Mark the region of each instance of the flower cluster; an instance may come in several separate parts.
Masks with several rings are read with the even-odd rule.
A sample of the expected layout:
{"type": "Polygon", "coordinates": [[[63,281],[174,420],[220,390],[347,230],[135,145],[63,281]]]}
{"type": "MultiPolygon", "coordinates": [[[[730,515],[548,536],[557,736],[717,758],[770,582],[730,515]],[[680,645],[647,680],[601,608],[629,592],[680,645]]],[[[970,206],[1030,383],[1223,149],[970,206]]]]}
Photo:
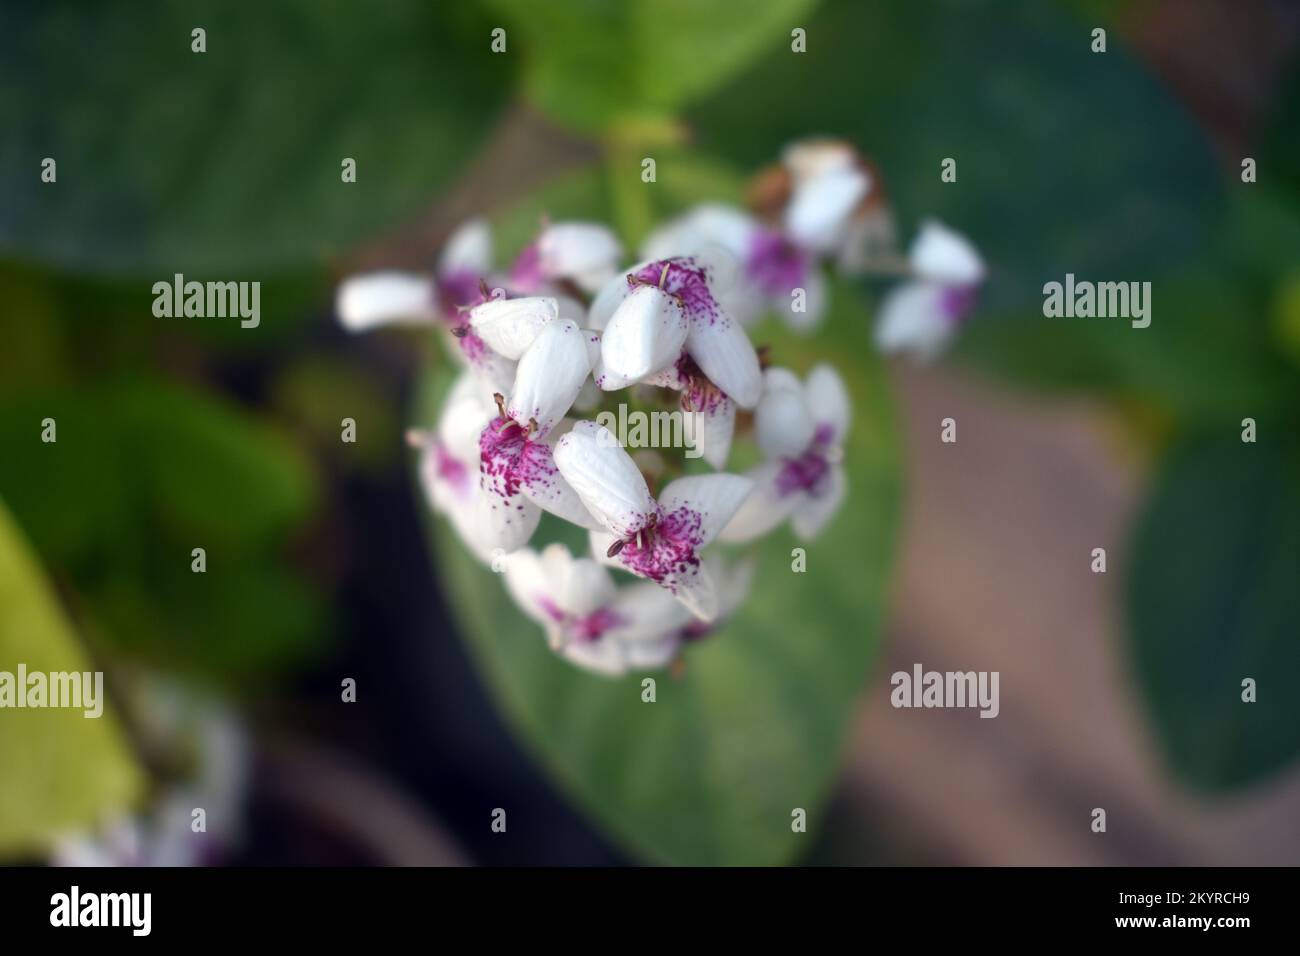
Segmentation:
{"type": "Polygon", "coordinates": [[[852,408],[844,383],[830,365],[817,365],[803,380],[759,355],[745,329],[767,311],[783,314],[796,330],[811,329],[826,311],[828,268],[861,273],[884,261],[908,277],[884,302],[875,336],[880,348],[934,356],[970,308],[985,268],[968,241],[937,223],[925,223],[901,270],[892,254],[893,227],[873,168],[843,142],[807,141],[787,148],[781,165],[755,178],[749,211],[716,204],[699,206],[651,233],[631,267],[614,232],[595,222],[548,223],[505,273],[493,272],[490,228],[476,219],[451,238],[432,277],[379,272],[348,278],[339,289],[337,309],[343,325],[353,332],[396,321],[437,326],[464,367],[431,430],[411,432],[427,497],[476,557],[503,572],[508,591],[523,611],[543,627],[553,650],[580,666],[610,675],[673,663],[684,645],[713,631],[745,598],[754,567],[745,559],[725,559],[711,544],[751,542],[788,521],[797,537],[811,540],[830,520],[846,496],[842,453],[852,408]],[[626,401],[674,406],[685,415],[682,443],[713,469],[690,474],[656,452],[631,453],[596,417],[618,393],[626,401]],[[576,556],[563,546],[530,547],[544,511],[587,530],[590,553],[576,556]],[[726,471],[737,428],[755,440],[763,461],[742,474],[726,471]],[[641,580],[617,585],[610,567],[641,580]]]}

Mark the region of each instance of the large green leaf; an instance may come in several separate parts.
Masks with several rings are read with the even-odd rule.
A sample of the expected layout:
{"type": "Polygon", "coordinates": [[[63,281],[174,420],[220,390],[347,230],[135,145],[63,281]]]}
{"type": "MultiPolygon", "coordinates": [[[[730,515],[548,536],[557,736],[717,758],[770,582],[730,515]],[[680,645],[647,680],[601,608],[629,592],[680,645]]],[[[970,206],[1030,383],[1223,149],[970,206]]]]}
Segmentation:
{"type": "Polygon", "coordinates": [[[394,0],[362,9],[344,0],[235,3],[212,0],[183,4],[132,1],[9,5],[0,39],[0,183],[0,249],[78,269],[170,275],[174,271],[243,270],[242,278],[256,279],[283,266],[322,256],[409,216],[457,174],[488,129],[512,81],[514,60],[490,53],[490,28],[473,5],[394,0]],[[357,160],[357,182],[344,185],[340,173],[345,156],[357,160]],[[44,157],[57,160],[57,183],[39,181],[44,157]],[[191,30],[205,28],[207,53],[191,52],[191,30]]]}
{"type": "MultiPolygon", "coordinates": [[[[53,836],[99,824],[102,814],[126,808],[138,795],[144,782],[112,710],[106,707],[101,717],[88,719],[80,709],[4,709],[0,715],[0,855],[39,854],[53,836]]],[[[0,501],[0,670],[15,675],[20,663],[30,672],[92,672],[95,668],[77,642],[35,560],[4,505],[0,501]]]]}
{"type": "Polygon", "coordinates": [[[1275,772],[1300,754],[1300,698],[1293,691],[1300,678],[1300,642],[1295,631],[1300,609],[1300,450],[1294,443],[1294,422],[1261,422],[1258,444],[1242,443],[1234,429],[1190,438],[1167,460],[1138,531],[1127,597],[1133,654],[1144,697],[1172,769],[1187,782],[1206,790],[1224,790],[1255,782],[1275,772]],[[1244,703],[1242,681],[1248,677],[1257,682],[1258,701],[1244,703]]]}
{"type": "Polygon", "coordinates": [[[253,672],[295,656],[320,636],[320,599],[301,577],[286,571],[283,552],[293,531],[308,517],[319,494],[308,460],[278,432],[242,414],[237,408],[193,392],[148,381],[18,394],[0,404],[0,443],[16,452],[0,460],[0,483],[15,514],[49,564],[67,574],[112,643],[144,652],[162,663],[199,665],[224,673],[253,672]],[[206,550],[207,572],[191,572],[191,551],[198,546],[206,550]],[[40,441],[43,419],[55,420],[57,442],[40,441]]]}
{"type": "Polygon", "coordinates": [[[602,130],[618,123],[631,124],[667,120],[678,106],[702,95],[765,52],[772,56],[790,56],[791,30],[806,25],[816,0],[767,0],[760,4],[738,4],[729,0],[628,0],[614,4],[603,0],[571,0],[540,3],[533,0],[491,0],[506,20],[510,51],[527,57],[526,83],[530,96],[553,118],[586,130],[602,130]]]}
{"type": "MultiPolygon", "coordinates": [[[[766,59],[687,113],[701,146],[748,167],[775,160],[785,141],[819,133],[850,139],[878,163],[905,242],[919,218],[936,216],[970,235],[989,261],[990,275],[979,310],[962,334],[986,366],[1022,382],[1107,386],[1129,379],[1122,364],[1158,371],[1170,351],[1216,350],[1215,336],[1253,318],[1250,313],[1199,325],[1206,312],[1182,307],[1196,293],[1170,281],[1203,270],[1203,252],[1222,237],[1223,185],[1205,137],[1111,32],[1107,53],[1091,53],[1091,24],[1057,5],[1030,0],[954,0],[901,4],[828,0],[808,27],[808,54],[766,59]],[[1071,273],[1093,281],[1152,281],[1153,326],[1138,331],[1119,319],[1046,319],[1041,314],[1043,284],[1071,273]],[[941,162],[956,159],[957,182],[942,182],[941,162]]],[[[1224,350],[1223,361],[1236,360],[1236,347],[1224,350]]],[[[1232,369],[1248,379],[1253,369],[1232,369]]]]}

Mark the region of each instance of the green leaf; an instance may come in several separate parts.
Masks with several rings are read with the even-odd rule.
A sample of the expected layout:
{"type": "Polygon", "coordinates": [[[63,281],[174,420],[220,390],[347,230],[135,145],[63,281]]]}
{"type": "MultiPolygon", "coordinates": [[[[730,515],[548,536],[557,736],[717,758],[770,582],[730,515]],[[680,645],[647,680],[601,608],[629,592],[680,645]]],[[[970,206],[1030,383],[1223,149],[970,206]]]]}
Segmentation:
{"type": "Polygon", "coordinates": [[[1127,598],[1134,663],[1145,699],[1170,766],[1182,780],[1207,791],[1224,791],[1254,783],[1274,774],[1300,754],[1300,698],[1293,692],[1300,675],[1300,643],[1295,638],[1300,605],[1300,453],[1293,441],[1294,423],[1261,421],[1257,444],[1242,443],[1236,429],[1190,436],[1166,462],[1138,528],[1127,598]],[[1244,679],[1257,681],[1257,702],[1242,702],[1244,679]]]}
{"type": "MultiPolygon", "coordinates": [[[[101,717],[88,719],[80,709],[6,709],[0,712],[0,769],[0,856],[39,855],[54,836],[96,825],[104,813],[128,807],[140,794],[144,782],[114,714],[106,706],[101,717]]],[[[4,505],[0,502],[0,670],[16,675],[19,663],[29,672],[87,672],[95,667],[78,644],[34,558],[4,505]]]]}
{"type": "Polygon", "coordinates": [[[278,432],[230,405],[197,393],[144,380],[13,396],[0,407],[0,443],[16,452],[0,460],[0,483],[12,508],[48,564],[67,574],[113,645],[145,653],[156,662],[192,664],[225,673],[254,671],[292,658],[322,634],[319,595],[303,578],[284,569],[283,549],[317,504],[319,490],[308,460],[278,432]],[[192,548],[205,548],[208,572],[199,575],[190,570],[192,548]],[[57,442],[40,441],[43,418],[55,419],[57,442]]]}
{"type": "Polygon", "coordinates": [[[814,134],[848,138],[877,162],[905,243],[919,219],[934,216],[969,234],[990,263],[990,275],[978,312],[963,330],[963,338],[990,340],[978,349],[984,365],[1016,380],[1110,387],[1123,376],[1114,364],[1139,351],[1144,368],[1157,366],[1170,339],[1211,338],[1217,327],[1185,329],[1200,316],[1179,309],[1167,278],[1191,275],[1222,233],[1223,183],[1205,137],[1113,34],[1106,54],[1091,53],[1090,25],[1053,4],[1004,0],[936,0],[930,3],[876,4],[830,0],[808,27],[808,54],[764,60],[686,115],[702,147],[749,168],[776,160],[785,142],[814,134]],[[1067,271],[1090,281],[1152,281],[1154,305],[1152,328],[1137,331],[1121,320],[1048,320],[1041,315],[1043,283],[1063,280],[1067,271]],[[939,167],[948,156],[957,160],[957,182],[943,183],[939,167]]]}
{"type": "Polygon", "coordinates": [[[258,270],[244,279],[324,256],[410,216],[457,175],[490,127],[513,79],[513,60],[489,52],[489,26],[474,6],[395,0],[361,11],[344,0],[293,0],[273,4],[206,1],[182,5],[146,0],[139,2],[17,5],[8,10],[0,44],[0,183],[0,248],[76,270],[167,275],[180,270],[208,280],[214,270],[258,270]],[[40,181],[44,157],[57,160],[57,182],[40,181]],[[191,52],[191,30],[206,29],[206,53],[191,52]],[[341,182],[343,158],[357,160],[356,183],[341,182]]]}
{"type": "Polygon", "coordinates": [[[683,104],[701,96],[767,51],[772,56],[793,56],[789,46],[791,29],[805,25],[816,0],[767,0],[760,4],[739,5],[729,0],[629,0],[620,4],[594,0],[570,0],[564,3],[539,3],[532,0],[491,0],[507,21],[508,51],[520,51],[527,59],[526,85],[530,96],[550,117],[583,130],[605,130],[613,125],[664,120],[683,104]]]}

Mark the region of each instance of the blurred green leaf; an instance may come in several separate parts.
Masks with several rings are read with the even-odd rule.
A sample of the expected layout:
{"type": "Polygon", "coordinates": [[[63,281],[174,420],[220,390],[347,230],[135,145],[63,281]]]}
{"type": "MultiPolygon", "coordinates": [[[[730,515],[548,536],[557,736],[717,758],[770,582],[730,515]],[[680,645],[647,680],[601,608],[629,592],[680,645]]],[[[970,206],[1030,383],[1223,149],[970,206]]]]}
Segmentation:
{"type": "MultiPolygon", "coordinates": [[[[128,807],[139,795],[144,782],[112,710],[106,706],[101,717],[88,719],[80,709],[5,709],[0,744],[0,855],[39,854],[56,835],[97,825],[104,814],[128,807]]],[[[29,672],[83,672],[95,670],[66,621],[40,569],[4,504],[0,501],[0,670],[16,675],[19,663],[29,672]]]]}
{"type": "Polygon", "coordinates": [[[1261,422],[1257,444],[1241,443],[1238,428],[1191,436],[1166,462],[1138,528],[1127,598],[1133,656],[1144,697],[1170,765],[1179,777],[1202,790],[1223,791],[1254,783],[1276,772],[1300,753],[1300,699],[1293,690],[1300,677],[1300,644],[1295,639],[1300,602],[1300,448],[1295,443],[1295,422],[1261,422]],[[1242,702],[1244,678],[1257,681],[1257,703],[1242,702]]]}
{"type": "Polygon", "coordinates": [[[393,0],[361,11],[343,0],[292,0],[275,4],[151,1],[16,5],[7,10],[0,42],[0,183],[0,248],[69,268],[102,272],[159,273],[252,269],[269,272],[326,255],[410,216],[458,173],[488,130],[512,83],[514,60],[490,54],[488,25],[475,5],[393,0]],[[57,160],[57,183],[41,183],[41,162],[46,156],[57,160]],[[346,156],[357,160],[357,182],[341,182],[341,163],[346,156]],[[207,53],[191,52],[191,29],[207,30],[207,53]]]}
{"type": "Polygon", "coordinates": [[[665,120],[681,105],[706,93],[764,53],[793,57],[789,47],[791,30],[806,25],[816,0],[767,0],[760,4],[738,4],[729,0],[630,0],[614,4],[600,0],[571,0],[565,3],[540,3],[533,0],[490,0],[506,21],[509,53],[521,52],[527,58],[526,83],[530,97],[549,115],[567,125],[591,131],[665,120]]]}
{"type": "Polygon", "coordinates": [[[786,141],[817,134],[848,138],[877,162],[905,244],[917,220],[933,215],[970,235],[990,263],[990,275],[979,309],[962,334],[985,367],[1029,384],[1111,387],[1125,380],[1125,363],[1154,369],[1167,360],[1166,349],[1213,351],[1221,323],[1200,326],[1201,314],[1177,301],[1187,292],[1169,280],[1192,274],[1223,233],[1223,183],[1204,135],[1112,34],[1106,54],[1091,53],[1091,24],[1054,4],[1016,0],[936,0],[930,3],[873,4],[828,0],[808,28],[808,54],[763,61],[687,114],[701,145],[748,168],[775,161],[786,141]],[[1152,328],[1132,331],[1123,320],[1047,320],[1041,315],[1043,284],[1069,273],[1094,281],[1152,281],[1154,307],[1152,328]],[[940,163],[949,156],[957,162],[957,182],[941,182],[940,163]]]}
{"type": "Polygon", "coordinates": [[[14,452],[0,461],[0,483],[14,512],[50,565],[68,573],[109,640],[172,664],[179,661],[222,671],[256,668],[290,659],[320,633],[319,597],[305,581],[283,570],[283,549],[314,508],[320,491],[308,460],[278,432],[229,405],[189,391],[147,380],[15,396],[0,406],[0,443],[14,452]],[[204,575],[190,572],[192,548],[206,550],[208,570],[204,575]],[[56,421],[57,443],[41,442],[41,421],[48,416],[56,421]]]}

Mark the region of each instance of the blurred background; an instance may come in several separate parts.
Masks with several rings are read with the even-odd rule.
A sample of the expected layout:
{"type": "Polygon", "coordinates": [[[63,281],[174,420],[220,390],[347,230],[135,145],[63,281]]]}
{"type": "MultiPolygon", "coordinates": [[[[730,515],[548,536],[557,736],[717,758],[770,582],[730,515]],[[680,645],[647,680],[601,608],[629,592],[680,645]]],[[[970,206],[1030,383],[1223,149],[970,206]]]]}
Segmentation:
{"type": "Polygon", "coordinates": [[[1300,7],[1284,0],[874,3],[837,0],[417,3],[55,3],[3,10],[0,56],[0,670],[103,669],[111,711],[101,722],[58,711],[0,711],[0,861],[268,864],[1300,864],[1300,268],[1300,7]],[[431,269],[444,239],[469,216],[491,216],[502,265],[524,245],[540,218],[608,218],[631,246],[661,217],[702,199],[734,200],[786,142],[814,134],[848,139],[878,166],[902,237],[933,215],[970,235],[990,264],[990,284],[952,353],[928,368],[872,356],[870,318],[885,284],[843,280],[830,321],[802,339],[769,322],[753,335],[801,368],[829,358],[844,370],[859,418],[845,515],[800,585],[783,568],[793,539],[772,543],[756,606],[697,649],[652,709],[639,703],[639,679],[609,682],[555,661],[488,572],[475,567],[431,521],[401,433],[424,423],[440,357],[429,337],[399,329],[353,338],[338,327],[332,296],[341,276],[371,268],[431,269]],[[931,670],[1000,670],[1001,714],[891,708],[888,675],[919,662],[931,670]],[[1065,275],[1153,283],[1153,323],[1043,319],[1041,285],[1065,275]],[[261,323],[154,317],[152,287],[173,277],[262,282],[261,323]],[[208,836],[196,850],[185,812],[176,837],[173,806],[207,808],[208,836]],[[958,443],[939,443],[940,419],[958,420],[958,443]],[[808,810],[809,833],[790,832],[791,808],[808,810]],[[939,181],[944,157],[958,159],[958,182],[939,181]],[[357,443],[338,440],[343,417],[357,420],[357,443]],[[640,182],[644,156],[657,159],[658,182],[640,182]],[[1106,574],[1089,570],[1095,547],[1108,550],[1106,574]],[[1241,703],[1244,677],[1258,681],[1258,702],[1241,703]],[[203,546],[208,570],[191,573],[191,548],[203,546]],[[356,183],[340,182],[342,158],[356,159],[356,183]],[[1244,417],[1258,423],[1256,444],[1240,441],[1244,417]],[[1107,832],[1092,832],[1093,808],[1107,809],[1107,832]],[[492,832],[493,809],[507,809],[508,831],[492,832]],[[806,30],[807,53],[791,52],[793,29],[806,30]]]}

